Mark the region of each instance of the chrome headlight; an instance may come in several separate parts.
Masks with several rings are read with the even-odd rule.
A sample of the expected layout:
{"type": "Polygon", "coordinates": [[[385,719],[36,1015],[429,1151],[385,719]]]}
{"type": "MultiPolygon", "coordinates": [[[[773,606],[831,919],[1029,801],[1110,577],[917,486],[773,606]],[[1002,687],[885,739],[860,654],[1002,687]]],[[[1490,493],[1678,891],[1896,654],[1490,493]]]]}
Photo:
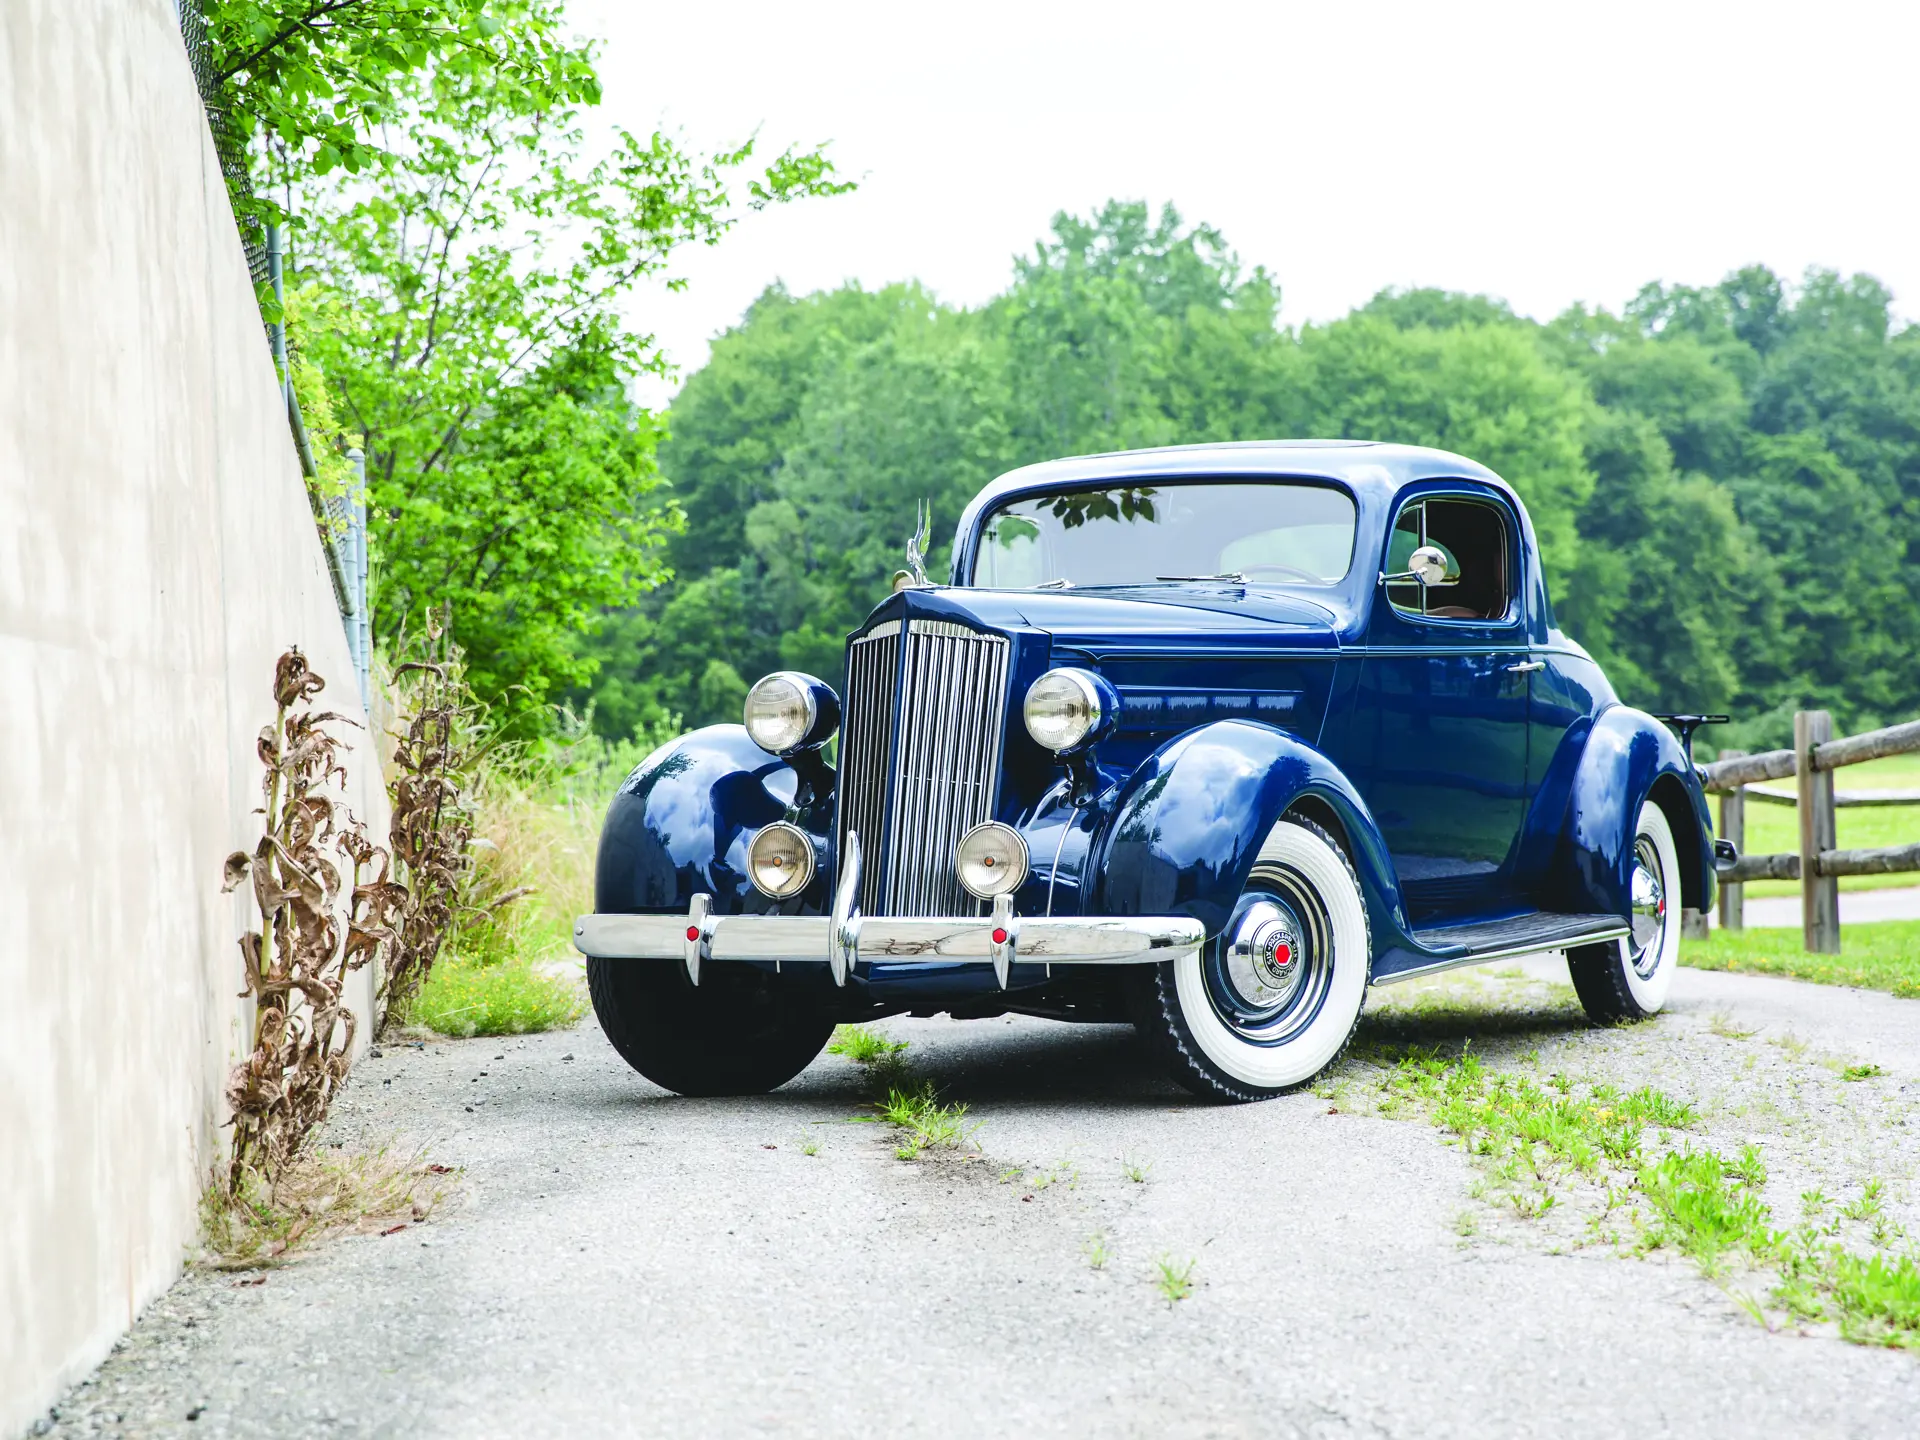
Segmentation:
{"type": "Polygon", "coordinates": [[[955,856],[956,871],[962,886],[978,899],[990,899],[1017,889],[1026,877],[1029,865],[1027,848],[1021,836],[1008,826],[995,822],[985,822],[970,829],[958,843],[955,856]]]}
{"type": "Polygon", "coordinates": [[[755,888],[771,898],[786,899],[803,891],[812,879],[816,863],[813,842],[803,831],[788,822],[776,822],[760,830],[748,845],[748,875],[755,888]]]}
{"type": "Polygon", "coordinates": [[[1044,748],[1059,753],[1075,750],[1102,733],[1113,718],[1115,696],[1111,688],[1097,674],[1077,668],[1057,668],[1044,673],[1030,687],[1023,703],[1023,716],[1030,736],[1044,748]]]}
{"type": "Polygon", "coordinates": [[[744,725],[755,744],[772,754],[783,755],[824,744],[838,726],[839,704],[831,688],[815,677],[798,672],[782,671],[765,676],[749,689],[744,706],[744,725]]]}

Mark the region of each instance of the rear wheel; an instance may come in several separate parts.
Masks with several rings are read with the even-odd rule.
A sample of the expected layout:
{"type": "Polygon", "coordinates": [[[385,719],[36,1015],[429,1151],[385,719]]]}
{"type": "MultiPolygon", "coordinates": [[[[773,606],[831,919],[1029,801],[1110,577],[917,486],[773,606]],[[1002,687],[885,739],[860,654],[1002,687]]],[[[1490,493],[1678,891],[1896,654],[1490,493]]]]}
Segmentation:
{"type": "Polygon", "coordinates": [[[822,1051],[835,1024],[789,978],[746,965],[708,962],[700,986],[692,986],[682,965],[654,961],[588,958],[587,967],[590,993],[597,1020],[617,1051],[639,1073],[660,1087],[688,1096],[762,1094],[797,1076],[822,1051]]]}
{"type": "Polygon", "coordinates": [[[1137,1025],[1174,1080],[1203,1097],[1234,1103],[1262,1099],[1298,1088],[1336,1061],[1351,1040],[1363,1003],[1370,967],[1370,933],[1364,901],[1350,861],[1327,832],[1309,821],[1284,818],[1268,834],[1224,933],[1195,952],[1156,966],[1139,981],[1137,1025]]]}
{"type": "Polygon", "coordinates": [[[1681,932],[1681,883],[1677,848],[1668,821],[1656,803],[1643,804],[1637,820],[1630,884],[1632,932],[1627,938],[1572,948],[1567,952],[1570,977],[1589,1018],[1607,1024],[1646,1018],[1663,1007],[1677,965],[1681,932]]]}

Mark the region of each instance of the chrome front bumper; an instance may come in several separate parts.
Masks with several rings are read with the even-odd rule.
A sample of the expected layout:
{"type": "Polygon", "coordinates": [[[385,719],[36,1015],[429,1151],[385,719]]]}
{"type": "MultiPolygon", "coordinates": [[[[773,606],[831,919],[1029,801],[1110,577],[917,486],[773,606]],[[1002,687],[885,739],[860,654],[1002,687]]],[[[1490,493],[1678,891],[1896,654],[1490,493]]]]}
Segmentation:
{"type": "Polygon", "coordinates": [[[685,915],[592,914],[577,919],[574,932],[575,947],[588,957],[681,960],[696,986],[704,960],[827,964],[837,985],[844,986],[856,963],[878,960],[991,961],[1003,990],[1015,961],[1050,965],[1153,963],[1171,959],[1204,943],[1204,926],[1191,917],[1024,917],[1014,914],[1010,896],[997,897],[991,918],[865,917],[856,908],[861,858],[857,836],[850,832],[831,916],[712,915],[709,895],[695,894],[685,915]]]}

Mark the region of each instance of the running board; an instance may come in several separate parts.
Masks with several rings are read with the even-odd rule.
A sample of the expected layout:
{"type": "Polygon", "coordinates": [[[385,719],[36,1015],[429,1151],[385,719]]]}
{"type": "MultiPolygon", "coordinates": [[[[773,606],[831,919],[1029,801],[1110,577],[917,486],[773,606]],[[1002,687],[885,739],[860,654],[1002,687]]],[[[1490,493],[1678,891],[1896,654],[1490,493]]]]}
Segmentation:
{"type": "Polygon", "coordinates": [[[1535,912],[1502,920],[1413,931],[1412,939],[1435,957],[1433,962],[1375,978],[1374,984],[1385,985],[1462,966],[1623,938],[1631,933],[1629,925],[1618,916],[1599,914],[1566,914],[1535,912]]]}

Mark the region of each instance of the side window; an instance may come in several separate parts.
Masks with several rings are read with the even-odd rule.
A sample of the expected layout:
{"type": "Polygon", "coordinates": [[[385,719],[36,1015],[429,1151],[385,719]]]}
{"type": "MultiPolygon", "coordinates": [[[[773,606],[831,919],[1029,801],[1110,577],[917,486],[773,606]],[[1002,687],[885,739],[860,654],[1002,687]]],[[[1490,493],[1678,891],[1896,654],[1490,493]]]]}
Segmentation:
{"type": "Polygon", "coordinates": [[[1389,574],[1406,573],[1413,550],[1423,545],[1439,549],[1446,561],[1446,576],[1434,586],[1408,582],[1387,585],[1388,600],[1401,613],[1433,619],[1500,619],[1508,613],[1513,598],[1508,527],[1502,510],[1479,501],[1435,498],[1406,505],[1397,518],[1387,546],[1386,569],[1389,574]]]}

